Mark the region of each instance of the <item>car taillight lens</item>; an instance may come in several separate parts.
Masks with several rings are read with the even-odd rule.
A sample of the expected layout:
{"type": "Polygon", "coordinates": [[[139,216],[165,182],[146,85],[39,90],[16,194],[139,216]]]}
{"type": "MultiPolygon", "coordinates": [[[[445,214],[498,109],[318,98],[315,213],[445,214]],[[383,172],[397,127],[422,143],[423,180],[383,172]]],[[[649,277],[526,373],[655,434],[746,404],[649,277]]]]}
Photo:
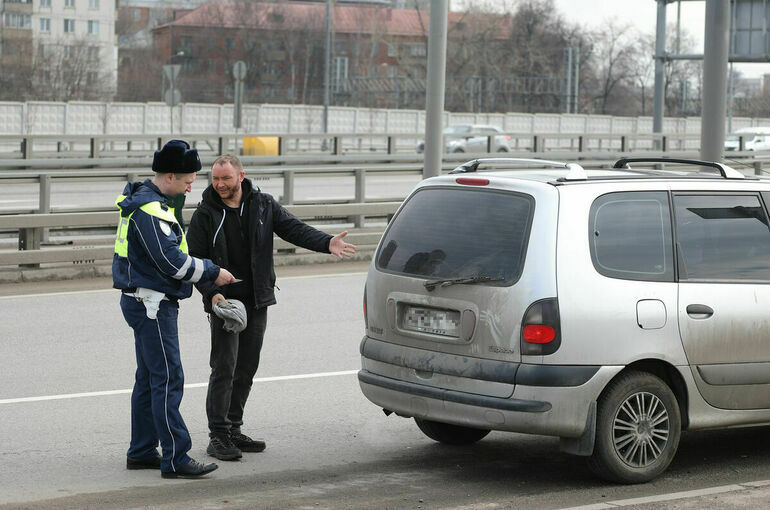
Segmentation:
{"type": "Polygon", "coordinates": [[[534,343],[547,343],[553,341],[555,338],[555,329],[550,326],[538,324],[531,324],[524,327],[523,338],[525,342],[534,343]]]}
{"type": "Polygon", "coordinates": [[[521,327],[521,355],[547,355],[556,352],[560,346],[560,320],[557,298],[549,298],[534,302],[528,308],[523,317],[521,327]]]}
{"type": "Polygon", "coordinates": [[[368,325],[367,304],[367,297],[366,286],[364,287],[363,300],[363,313],[365,324],[365,330],[368,331],[368,325]]]}

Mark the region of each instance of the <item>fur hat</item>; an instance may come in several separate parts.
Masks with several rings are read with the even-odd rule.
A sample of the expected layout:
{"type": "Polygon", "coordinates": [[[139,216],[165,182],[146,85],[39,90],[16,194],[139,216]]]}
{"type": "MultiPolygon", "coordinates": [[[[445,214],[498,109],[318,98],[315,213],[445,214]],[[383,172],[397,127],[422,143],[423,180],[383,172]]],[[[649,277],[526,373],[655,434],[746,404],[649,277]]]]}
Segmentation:
{"type": "Polygon", "coordinates": [[[170,140],[163,146],[161,150],[155,152],[153,160],[152,170],[156,172],[167,173],[192,173],[201,170],[201,162],[198,153],[196,149],[191,149],[187,142],[180,140],[170,140]]]}

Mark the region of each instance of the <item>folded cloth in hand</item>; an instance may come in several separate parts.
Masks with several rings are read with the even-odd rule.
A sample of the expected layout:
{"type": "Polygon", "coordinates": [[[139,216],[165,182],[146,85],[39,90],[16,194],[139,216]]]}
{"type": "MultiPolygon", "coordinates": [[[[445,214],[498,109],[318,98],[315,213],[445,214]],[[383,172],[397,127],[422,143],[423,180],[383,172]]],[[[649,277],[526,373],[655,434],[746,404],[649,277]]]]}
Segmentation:
{"type": "Polygon", "coordinates": [[[245,307],[241,301],[233,299],[216,302],[214,309],[214,313],[224,321],[223,329],[229,332],[235,333],[239,333],[244,330],[247,324],[247,316],[245,307]]]}

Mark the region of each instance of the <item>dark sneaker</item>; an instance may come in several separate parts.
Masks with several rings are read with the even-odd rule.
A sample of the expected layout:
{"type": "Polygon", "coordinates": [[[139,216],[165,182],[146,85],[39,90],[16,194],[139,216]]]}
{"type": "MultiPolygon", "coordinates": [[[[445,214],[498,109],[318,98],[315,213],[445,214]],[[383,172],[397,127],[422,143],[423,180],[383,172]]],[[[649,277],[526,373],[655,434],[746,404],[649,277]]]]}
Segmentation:
{"type": "Polygon", "coordinates": [[[146,459],[136,459],[127,457],[126,467],[128,470],[151,469],[160,469],[161,457],[157,456],[146,459]]]}
{"type": "Polygon", "coordinates": [[[207,448],[207,454],[220,460],[229,461],[236,460],[242,457],[242,451],[233,443],[228,435],[220,434],[210,435],[210,442],[207,448]]]}
{"type": "Polygon", "coordinates": [[[230,438],[233,444],[243,452],[260,452],[266,449],[266,443],[260,439],[253,439],[246,435],[239,432],[231,432],[230,438]]]}
{"type": "Polygon", "coordinates": [[[170,472],[161,472],[161,476],[164,478],[195,478],[203,476],[217,469],[218,465],[214,463],[204,464],[191,459],[189,463],[183,466],[176,471],[170,472]]]}

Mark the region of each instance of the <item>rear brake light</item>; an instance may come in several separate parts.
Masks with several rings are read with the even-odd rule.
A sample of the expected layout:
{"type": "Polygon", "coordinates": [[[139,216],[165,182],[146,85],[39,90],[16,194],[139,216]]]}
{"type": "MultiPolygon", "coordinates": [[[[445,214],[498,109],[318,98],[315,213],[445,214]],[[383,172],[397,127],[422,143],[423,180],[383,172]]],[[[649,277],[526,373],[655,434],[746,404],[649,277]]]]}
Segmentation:
{"type": "Polygon", "coordinates": [[[464,177],[456,178],[456,182],[459,184],[467,185],[484,186],[489,184],[489,179],[478,178],[464,177]]]}
{"type": "Polygon", "coordinates": [[[522,355],[545,355],[552,354],[557,351],[561,343],[560,320],[557,298],[547,298],[533,303],[528,307],[522,319],[521,328],[521,339],[520,343],[522,355]]]}
{"type": "Polygon", "coordinates": [[[524,326],[523,338],[525,342],[542,344],[544,343],[548,343],[554,340],[556,332],[554,328],[550,326],[538,324],[524,326]]]}
{"type": "Polygon", "coordinates": [[[368,323],[367,306],[366,285],[365,286],[363,296],[363,313],[365,324],[365,329],[368,333],[368,323]]]}

